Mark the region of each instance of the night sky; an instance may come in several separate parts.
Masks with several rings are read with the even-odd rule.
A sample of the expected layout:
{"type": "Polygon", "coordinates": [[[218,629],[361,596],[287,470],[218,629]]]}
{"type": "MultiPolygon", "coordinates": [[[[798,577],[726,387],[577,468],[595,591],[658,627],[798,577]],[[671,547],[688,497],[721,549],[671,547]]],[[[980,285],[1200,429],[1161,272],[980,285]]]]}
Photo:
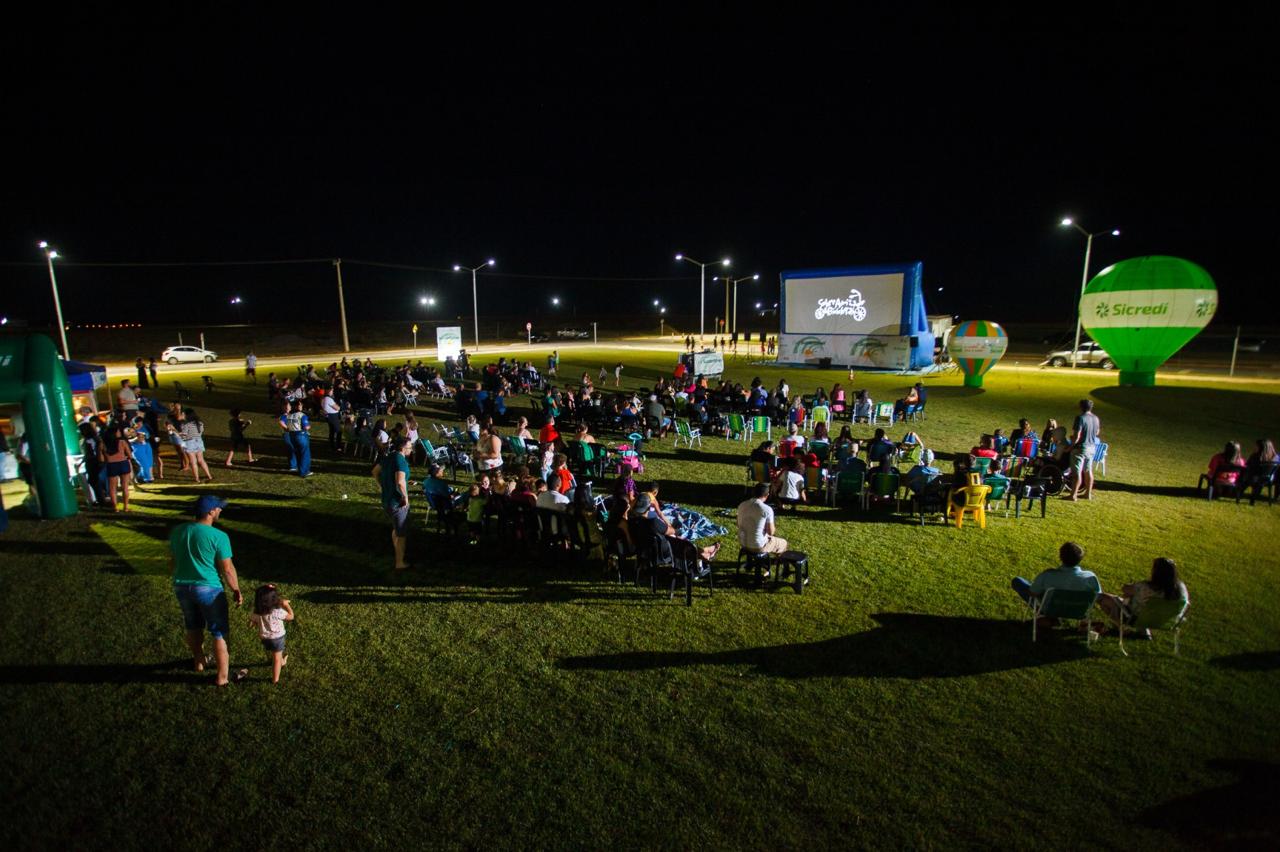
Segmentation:
{"type": "MultiPolygon", "coordinates": [[[[736,275],[762,274],[743,299],[775,298],[782,269],[923,260],[929,311],[1002,320],[1072,321],[1084,250],[1084,237],[1056,224],[1067,213],[1093,231],[1121,227],[1123,237],[1096,239],[1093,270],[1127,257],[1166,252],[1199,262],[1214,275],[1223,297],[1218,321],[1265,322],[1254,306],[1275,275],[1267,262],[1277,229],[1274,170],[1277,67],[1272,48],[1195,34],[1058,39],[1034,36],[924,41],[865,38],[847,49],[784,49],[759,41],[735,54],[674,45],[646,50],[426,48],[411,57],[355,51],[337,39],[296,47],[264,44],[212,54],[175,47],[32,43],[4,55],[10,167],[3,188],[0,312],[46,324],[53,307],[35,241],[47,238],[67,258],[59,278],[68,321],[237,321],[228,296],[242,295],[247,319],[333,320],[332,266],[79,268],[72,263],[272,260],[340,257],[439,268],[496,257],[500,275],[482,279],[482,314],[540,310],[554,293],[574,303],[581,317],[647,311],[659,297],[677,313],[697,310],[697,268],[672,260],[678,250],[703,260],[731,255],[736,275]]],[[[420,292],[442,299],[441,313],[470,313],[469,279],[446,272],[344,266],[354,319],[414,316],[420,292]]]]}

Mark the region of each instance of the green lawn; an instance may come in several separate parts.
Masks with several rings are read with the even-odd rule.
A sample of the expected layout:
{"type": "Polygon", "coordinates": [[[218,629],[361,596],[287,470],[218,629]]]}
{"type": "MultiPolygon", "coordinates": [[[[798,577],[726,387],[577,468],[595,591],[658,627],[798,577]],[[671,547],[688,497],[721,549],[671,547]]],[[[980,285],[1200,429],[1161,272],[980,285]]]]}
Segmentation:
{"type": "MultiPolygon", "coordinates": [[[[426,569],[391,580],[388,530],[363,463],[330,460],[318,428],[316,476],[306,482],[281,473],[283,448],[260,391],[228,381],[195,403],[208,422],[216,484],[196,487],[175,472],[141,496],[131,517],[91,513],[52,523],[17,518],[0,542],[0,690],[6,847],[336,845],[583,847],[1186,847],[1238,843],[1274,848],[1280,837],[1271,800],[1280,778],[1280,508],[1195,499],[1189,488],[1222,441],[1276,433],[1280,385],[1264,383],[1120,389],[1106,372],[1063,375],[1030,369],[993,372],[984,392],[961,389],[958,376],[931,380],[925,444],[946,452],[969,448],[981,432],[1054,416],[1069,421],[1079,397],[1093,396],[1112,452],[1093,503],[1051,502],[1047,519],[990,517],[987,530],[906,523],[888,514],[818,508],[780,519],[780,534],[812,555],[814,580],[803,595],[727,584],[710,599],[701,588],[692,608],[604,578],[599,567],[537,567],[497,540],[470,549],[423,530],[410,545],[426,569]],[[212,491],[234,501],[223,517],[246,588],[278,581],[295,604],[290,663],[276,688],[244,613],[233,620],[232,661],[252,669],[249,683],[221,691],[187,669],[178,611],[167,580],[164,538],[196,494],[212,491]],[[1113,636],[1088,649],[1072,634],[1034,644],[1007,582],[1053,565],[1063,540],[1081,541],[1106,590],[1145,576],[1154,555],[1177,559],[1194,600],[1179,657],[1166,636],[1119,653],[1113,636]],[[224,470],[226,408],[253,410],[260,464],[224,470]]],[[[644,478],[660,480],[664,497],[714,515],[743,497],[745,446],[716,439],[677,454],[670,439],[650,447],[644,478]]],[[[566,349],[562,377],[625,360],[624,384],[637,385],[667,371],[669,355],[566,349]]],[[[741,365],[730,372],[811,391],[845,375],[741,365]]],[[[853,385],[890,399],[906,380],[862,374],[853,385]]]]}

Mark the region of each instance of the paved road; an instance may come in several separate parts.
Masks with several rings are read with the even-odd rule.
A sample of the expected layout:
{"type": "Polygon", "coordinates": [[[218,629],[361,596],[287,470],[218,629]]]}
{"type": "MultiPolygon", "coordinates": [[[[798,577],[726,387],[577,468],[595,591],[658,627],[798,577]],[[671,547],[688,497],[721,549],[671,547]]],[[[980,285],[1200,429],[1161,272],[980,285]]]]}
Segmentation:
{"type": "MultiPolygon", "coordinates": [[[[545,365],[545,358],[553,349],[568,353],[578,349],[604,348],[636,351],[677,353],[683,351],[682,342],[665,338],[649,337],[602,341],[598,346],[590,341],[547,342],[530,345],[516,342],[493,344],[467,349],[471,356],[532,358],[540,369],[545,365]]],[[[1215,383],[1280,382],[1280,364],[1251,365],[1238,369],[1235,377],[1227,376],[1227,366],[1215,359],[1183,358],[1158,372],[1158,379],[1215,383]]],[[[286,375],[292,375],[297,364],[311,363],[323,367],[346,356],[350,359],[370,357],[377,361],[423,360],[431,363],[434,359],[434,347],[414,349],[401,348],[258,358],[258,371],[262,380],[270,370],[286,368],[286,375]]],[[[1035,353],[1008,353],[994,371],[1037,369],[1066,377],[1074,373],[1108,376],[1114,374],[1094,368],[1047,368],[1038,366],[1041,356],[1035,353]]],[[[198,371],[207,374],[243,373],[244,361],[239,359],[202,364],[159,365],[159,375],[198,371]]],[[[110,378],[133,377],[136,373],[134,362],[110,362],[106,364],[110,378]]],[[[738,354],[739,363],[746,364],[759,358],[757,351],[748,354],[745,345],[738,354]]]]}

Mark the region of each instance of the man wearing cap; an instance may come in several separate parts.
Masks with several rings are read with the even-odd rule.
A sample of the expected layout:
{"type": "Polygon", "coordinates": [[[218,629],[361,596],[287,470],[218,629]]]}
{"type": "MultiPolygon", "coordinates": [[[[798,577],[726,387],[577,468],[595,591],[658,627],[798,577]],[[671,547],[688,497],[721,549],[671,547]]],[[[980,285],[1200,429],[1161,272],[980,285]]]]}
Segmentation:
{"type": "MultiPolygon", "coordinates": [[[[217,669],[216,684],[222,686],[229,682],[229,610],[225,589],[229,589],[237,607],[243,602],[228,535],[214,526],[227,502],[212,495],[203,495],[195,502],[195,520],[178,526],[170,535],[171,560],[175,593],[183,614],[187,643],[192,652],[196,671],[203,671],[206,664],[216,662],[217,669]],[[204,654],[204,632],[206,628],[213,638],[214,652],[211,659],[204,654]]],[[[237,682],[248,674],[242,669],[234,675],[237,682]]]]}
{"type": "MultiPolygon", "coordinates": [[[[406,561],[407,537],[409,525],[410,505],[407,488],[410,467],[407,458],[414,447],[408,436],[398,436],[392,440],[387,455],[374,467],[373,474],[380,484],[382,504],[392,523],[392,537],[395,560],[394,570],[401,571],[412,567],[406,561]]],[[[434,465],[427,482],[438,479],[439,467],[434,465]]]]}

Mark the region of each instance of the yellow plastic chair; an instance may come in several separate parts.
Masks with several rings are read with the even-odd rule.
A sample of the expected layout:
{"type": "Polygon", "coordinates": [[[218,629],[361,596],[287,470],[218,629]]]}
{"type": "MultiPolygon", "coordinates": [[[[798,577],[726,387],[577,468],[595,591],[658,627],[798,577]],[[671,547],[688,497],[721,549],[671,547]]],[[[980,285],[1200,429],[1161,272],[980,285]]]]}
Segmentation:
{"type": "Polygon", "coordinates": [[[985,509],[988,496],[991,490],[990,486],[982,485],[968,485],[961,488],[953,490],[949,504],[949,517],[954,520],[958,529],[962,528],[965,515],[969,514],[976,520],[982,530],[986,528],[986,514],[985,509]]]}

